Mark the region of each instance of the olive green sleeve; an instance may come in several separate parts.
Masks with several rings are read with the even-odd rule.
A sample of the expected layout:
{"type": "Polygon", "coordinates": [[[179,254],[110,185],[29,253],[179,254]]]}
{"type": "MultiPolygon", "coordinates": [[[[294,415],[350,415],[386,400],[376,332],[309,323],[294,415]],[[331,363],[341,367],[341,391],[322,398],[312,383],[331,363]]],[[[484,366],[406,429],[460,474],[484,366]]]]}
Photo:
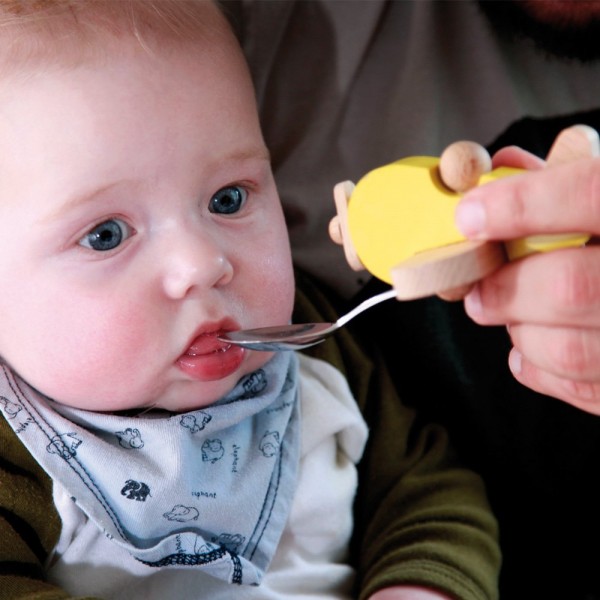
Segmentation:
{"type": "Polygon", "coordinates": [[[57,542],[61,526],[59,516],[53,504],[52,484],[49,478],[21,443],[2,415],[0,415],[0,600],[75,600],[58,588],[46,582],[43,567],[50,552],[57,542]]]}
{"type": "MultiPolygon", "coordinates": [[[[498,597],[497,589],[500,560],[496,521],[489,507],[482,481],[476,474],[459,466],[449,445],[445,430],[438,425],[421,423],[413,411],[402,404],[376,351],[365,343],[357,343],[350,326],[325,342],[306,351],[315,357],[328,361],[345,375],[369,427],[369,441],[359,467],[359,485],[355,505],[355,527],[352,551],[352,561],[358,572],[357,598],[366,599],[378,589],[394,585],[409,584],[431,587],[460,600],[492,600],[498,597]]],[[[336,314],[327,297],[302,274],[298,274],[298,289],[295,320],[336,320],[336,314]]]]}

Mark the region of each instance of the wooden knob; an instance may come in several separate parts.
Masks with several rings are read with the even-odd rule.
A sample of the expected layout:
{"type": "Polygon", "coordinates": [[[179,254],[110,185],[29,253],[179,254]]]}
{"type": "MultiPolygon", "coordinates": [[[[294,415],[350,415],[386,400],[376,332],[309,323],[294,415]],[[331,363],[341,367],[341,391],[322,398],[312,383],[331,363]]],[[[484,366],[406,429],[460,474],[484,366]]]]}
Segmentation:
{"type": "Polygon", "coordinates": [[[340,219],[337,215],[331,219],[329,225],[329,235],[333,242],[339,245],[343,245],[343,238],[340,219]]]}
{"type": "Polygon", "coordinates": [[[440,176],[445,185],[454,191],[462,193],[476,186],[482,174],[491,171],[492,167],[491,159],[487,151],[479,144],[469,141],[459,141],[448,146],[441,155],[439,165],[440,176]]]}
{"type": "Polygon", "coordinates": [[[361,271],[365,269],[357,253],[348,230],[348,204],[355,186],[353,182],[349,181],[344,181],[335,185],[333,190],[334,198],[337,214],[330,222],[329,227],[329,234],[333,241],[343,246],[346,259],[350,267],[356,271],[361,271]]]}

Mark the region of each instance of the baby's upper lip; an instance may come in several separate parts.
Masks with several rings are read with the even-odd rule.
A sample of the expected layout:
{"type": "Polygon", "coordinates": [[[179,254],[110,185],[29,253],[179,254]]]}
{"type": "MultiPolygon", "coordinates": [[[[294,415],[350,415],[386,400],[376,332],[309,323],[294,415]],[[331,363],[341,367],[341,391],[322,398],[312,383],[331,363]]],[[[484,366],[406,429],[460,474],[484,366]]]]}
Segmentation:
{"type": "Polygon", "coordinates": [[[203,355],[226,350],[231,344],[220,341],[217,336],[229,331],[239,329],[239,325],[231,319],[224,319],[218,322],[205,323],[196,330],[190,339],[182,355],[193,356],[203,355]]]}

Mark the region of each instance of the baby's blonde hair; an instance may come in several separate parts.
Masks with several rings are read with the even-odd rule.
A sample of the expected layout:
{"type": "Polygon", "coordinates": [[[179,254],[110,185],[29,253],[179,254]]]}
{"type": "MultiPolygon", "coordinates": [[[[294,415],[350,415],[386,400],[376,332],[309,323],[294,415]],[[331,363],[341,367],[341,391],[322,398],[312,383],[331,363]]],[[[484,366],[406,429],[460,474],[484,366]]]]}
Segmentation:
{"type": "Polygon", "coordinates": [[[55,62],[76,64],[88,58],[102,54],[103,49],[109,49],[112,41],[125,37],[134,37],[141,46],[149,50],[156,41],[165,42],[204,40],[213,36],[216,43],[230,27],[212,0],[0,0],[0,65],[5,69],[17,69],[24,64],[34,62],[48,63],[55,62]]]}

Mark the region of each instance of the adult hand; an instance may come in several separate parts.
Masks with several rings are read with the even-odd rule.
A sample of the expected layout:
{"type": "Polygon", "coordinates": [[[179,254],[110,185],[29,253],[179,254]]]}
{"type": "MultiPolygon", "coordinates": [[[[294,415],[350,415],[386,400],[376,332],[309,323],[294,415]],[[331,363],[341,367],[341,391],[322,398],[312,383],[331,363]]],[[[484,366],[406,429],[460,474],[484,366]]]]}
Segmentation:
{"type": "MultiPolygon", "coordinates": [[[[565,401],[588,412],[600,415],[600,249],[593,240],[584,248],[573,248],[532,255],[524,259],[509,263],[476,285],[465,298],[466,312],[478,323],[486,325],[507,325],[514,346],[509,357],[509,365],[516,379],[532,389],[565,401]]],[[[460,202],[456,214],[457,227],[471,239],[505,240],[537,234],[583,232],[600,235],[600,158],[585,158],[546,168],[543,161],[517,148],[507,148],[494,155],[493,166],[512,166],[530,169],[528,173],[496,181],[469,191],[460,202]]]]}

